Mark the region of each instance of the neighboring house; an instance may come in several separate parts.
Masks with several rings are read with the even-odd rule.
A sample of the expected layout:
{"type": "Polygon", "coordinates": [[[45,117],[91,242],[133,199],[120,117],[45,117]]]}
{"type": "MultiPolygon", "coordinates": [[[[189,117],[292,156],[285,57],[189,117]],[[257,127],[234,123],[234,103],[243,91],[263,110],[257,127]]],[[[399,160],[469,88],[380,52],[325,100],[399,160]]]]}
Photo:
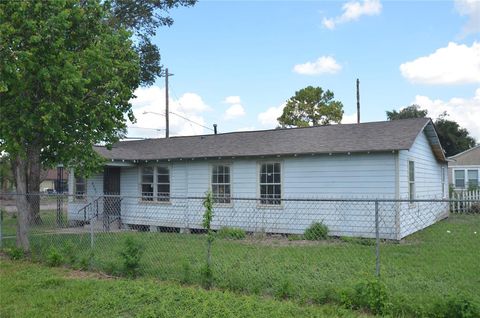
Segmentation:
{"type": "MultiPolygon", "coordinates": [[[[103,174],[97,174],[87,180],[70,173],[69,188],[74,195],[69,205],[69,219],[82,221],[87,207],[91,208],[96,197],[106,194],[119,194],[124,198],[115,202],[104,200],[99,207],[100,216],[104,210],[119,216],[123,226],[146,225],[150,227],[202,228],[202,200],[186,200],[185,197],[203,197],[210,188],[216,198],[213,227],[230,226],[241,227],[248,231],[261,230],[272,233],[302,233],[313,221],[322,221],[329,226],[330,235],[338,235],[372,237],[374,220],[374,202],[299,202],[281,200],[287,198],[377,198],[388,199],[445,198],[449,195],[446,180],[446,160],[432,121],[427,118],[394,121],[243,132],[118,142],[109,150],[104,147],[95,147],[96,151],[107,159],[103,174]],[[232,198],[258,198],[257,201],[237,201],[232,198]]],[[[387,202],[379,204],[382,215],[380,235],[384,238],[399,239],[448,216],[448,205],[442,203],[434,208],[432,203],[408,202],[397,203],[387,202]]]]}
{"type": "MultiPolygon", "coordinates": [[[[48,169],[41,172],[42,180],[40,186],[40,192],[60,192],[60,182],[57,169],[48,169]]],[[[62,168],[63,174],[62,178],[63,180],[62,187],[62,191],[68,191],[68,170],[62,168]]]]}
{"type": "Polygon", "coordinates": [[[480,145],[477,146],[455,155],[448,158],[449,160],[448,168],[449,172],[449,184],[452,184],[455,190],[465,190],[471,188],[476,188],[479,186],[480,178],[480,145]]]}

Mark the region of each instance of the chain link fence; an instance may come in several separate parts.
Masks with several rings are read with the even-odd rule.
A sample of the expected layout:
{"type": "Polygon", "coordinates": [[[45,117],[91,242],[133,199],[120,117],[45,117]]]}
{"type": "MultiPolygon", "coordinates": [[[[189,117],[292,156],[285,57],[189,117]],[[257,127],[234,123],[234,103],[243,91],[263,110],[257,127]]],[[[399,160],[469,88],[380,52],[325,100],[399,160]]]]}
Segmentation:
{"type": "MultiPolygon", "coordinates": [[[[264,198],[230,198],[213,204],[210,231],[204,227],[205,197],[174,197],[157,202],[140,197],[107,195],[94,197],[59,195],[28,195],[30,219],[28,232],[31,259],[53,265],[63,265],[81,269],[99,271],[116,276],[138,276],[231,290],[249,294],[258,294],[310,303],[340,303],[353,308],[367,308],[376,313],[396,313],[416,316],[433,310],[452,297],[460,297],[460,301],[480,303],[480,200],[463,200],[464,209],[449,210],[458,202],[446,200],[422,200],[295,198],[268,200],[264,198]]],[[[0,246],[8,254],[15,250],[17,226],[16,195],[3,196],[1,202],[0,246]]]]}

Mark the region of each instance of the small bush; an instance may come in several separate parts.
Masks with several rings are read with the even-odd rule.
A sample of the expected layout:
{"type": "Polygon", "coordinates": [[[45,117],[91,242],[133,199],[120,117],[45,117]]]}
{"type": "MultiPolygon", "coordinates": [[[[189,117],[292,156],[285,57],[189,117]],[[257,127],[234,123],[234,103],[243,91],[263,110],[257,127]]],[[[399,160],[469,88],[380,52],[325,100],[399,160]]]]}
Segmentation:
{"type": "Polygon", "coordinates": [[[47,253],[46,258],[46,262],[48,266],[54,267],[59,266],[63,263],[64,259],[61,253],[55,248],[50,248],[47,253]]]}
{"type": "Polygon", "coordinates": [[[217,236],[222,239],[229,239],[238,240],[245,239],[246,235],[246,233],[243,229],[230,227],[223,227],[217,232],[217,236]]]}
{"type": "Polygon", "coordinates": [[[322,240],[327,238],[328,232],[328,227],[324,224],[321,222],[314,222],[305,230],[304,235],[305,239],[308,240],[322,240]]]}
{"type": "Polygon", "coordinates": [[[123,248],[119,253],[122,259],[123,269],[122,267],[122,272],[125,276],[133,278],[137,276],[139,272],[140,268],[140,263],[142,255],[143,255],[144,249],[143,245],[139,242],[128,236],[124,242],[123,248]]]}
{"type": "Polygon", "coordinates": [[[437,304],[433,311],[435,317],[464,318],[480,317],[480,309],[478,305],[473,302],[465,296],[460,295],[449,297],[448,301],[443,301],[437,304]]]}
{"type": "Polygon", "coordinates": [[[374,314],[384,315],[392,308],[388,298],[385,285],[379,279],[375,278],[374,279],[363,281],[356,285],[353,290],[344,291],[341,295],[342,303],[347,307],[354,309],[365,309],[369,310],[374,314]]]}
{"type": "Polygon", "coordinates": [[[25,257],[25,253],[24,252],[21,248],[16,247],[13,247],[9,248],[5,248],[4,251],[8,257],[12,260],[19,260],[24,258],[25,257]]]}

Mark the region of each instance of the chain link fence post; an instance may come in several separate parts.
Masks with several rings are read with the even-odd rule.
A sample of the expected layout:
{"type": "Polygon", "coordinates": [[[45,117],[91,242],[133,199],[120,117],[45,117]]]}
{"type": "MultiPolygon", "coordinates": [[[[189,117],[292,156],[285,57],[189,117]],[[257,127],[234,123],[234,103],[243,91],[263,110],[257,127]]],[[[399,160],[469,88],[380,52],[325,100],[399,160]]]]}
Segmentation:
{"type": "Polygon", "coordinates": [[[379,225],[379,204],[378,200],[375,200],[375,226],[376,246],[376,269],[375,273],[377,277],[380,277],[380,244],[379,225]]]}
{"type": "Polygon", "coordinates": [[[2,229],[3,225],[4,211],[3,207],[0,204],[0,249],[3,248],[3,238],[2,229]]]}
{"type": "Polygon", "coordinates": [[[94,218],[93,208],[90,208],[90,244],[91,250],[93,253],[94,245],[94,222],[93,218],[94,218]]]}

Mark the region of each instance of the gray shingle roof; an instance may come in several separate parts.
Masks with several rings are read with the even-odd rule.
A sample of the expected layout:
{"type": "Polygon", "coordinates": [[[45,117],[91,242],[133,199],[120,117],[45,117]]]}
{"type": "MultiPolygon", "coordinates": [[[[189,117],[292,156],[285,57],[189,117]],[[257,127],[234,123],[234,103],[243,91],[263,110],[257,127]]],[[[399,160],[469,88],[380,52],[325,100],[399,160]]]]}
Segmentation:
{"type": "Polygon", "coordinates": [[[345,124],[303,128],[278,129],[272,130],[238,132],[209,135],[164,138],[129,141],[123,141],[116,143],[110,151],[104,147],[96,146],[95,149],[99,154],[108,159],[123,160],[157,160],[188,158],[235,157],[320,153],[375,152],[409,149],[418,135],[429,123],[433,126],[431,120],[426,118],[355,124],[345,124]]]}

